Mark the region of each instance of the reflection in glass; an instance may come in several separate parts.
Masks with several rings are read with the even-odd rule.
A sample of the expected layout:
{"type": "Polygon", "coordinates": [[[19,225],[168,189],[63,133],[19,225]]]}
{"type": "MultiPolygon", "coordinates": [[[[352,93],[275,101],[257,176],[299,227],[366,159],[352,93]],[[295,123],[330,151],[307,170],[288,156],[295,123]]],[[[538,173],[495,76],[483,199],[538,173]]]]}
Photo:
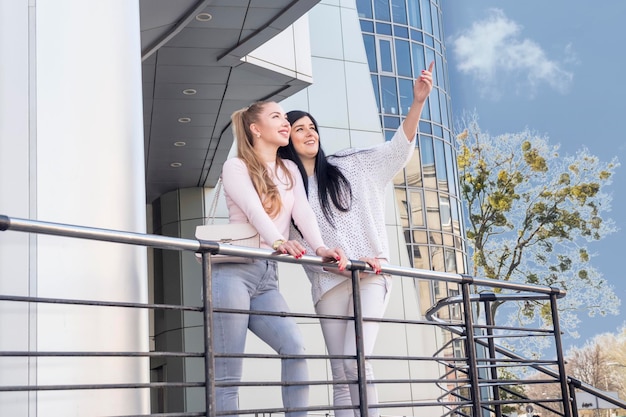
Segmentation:
{"type": "Polygon", "coordinates": [[[442,233],[433,232],[429,232],[429,243],[438,245],[442,245],[443,243],[443,238],[442,233]]]}
{"type": "Polygon", "coordinates": [[[456,187],[457,179],[454,174],[454,167],[453,152],[451,144],[445,144],[445,163],[446,165],[449,191],[451,195],[457,195],[457,191],[456,187]]]}
{"type": "Polygon", "coordinates": [[[434,141],[435,149],[436,172],[437,182],[440,189],[447,190],[448,187],[447,182],[447,172],[445,163],[444,146],[443,141],[435,139],[434,141]]]}
{"type": "Polygon", "coordinates": [[[393,179],[393,184],[396,188],[397,189],[402,189],[404,190],[406,188],[399,188],[406,185],[405,176],[405,171],[403,170],[399,170],[401,171],[397,172],[393,179]]]}
{"type": "Polygon", "coordinates": [[[441,225],[439,208],[437,192],[433,191],[425,191],[424,194],[426,206],[426,223],[427,227],[431,230],[441,230],[441,225]]]}
{"type": "Polygon", "coordinates": [[[421,191],[417,190],[409,190],[410,199],[411,221],[411,226],[424,226],[424,214],[421,191]]]}
{"type": "Polygon", "coordinates": [[[456,255],[457,261],[456,266],[457,264],[457,269],[456,273],[460,274],[464,274],[467,273],[465,265],[465,257],[464,253],[460,251],[456,251],[456,255]]]}
{"type": "Polygon", "coordinates": [[[450,201],[448,196],[440,194],[439,200],[440,212],[441,216],[442,230],[449,232],[452,232],[452,223],[450,205],[450,201]]]}
{"type": "Polygon", "coordinates": [[[443,247],[430,246],[431,254],[431,264],[435,271],[445,271],[445,265],[443,253],[443,247]]]}
{"type": "Polygon", "coordinates": [[[430,270],[430,266],[428,246],[420,245],[412,245],[412,251],[413,267],[420,269],[426,269],[430,270]]]}
{"type": "Polygon", "coordinates": [[[409,187],[422,187],[422,172],[420,159],[420,148],[417,148],[408,163],[405,169],[406,175],[406,182],[409,187]]]}
{"type": "Polygon", "coordinates": [[[429,188],[436,188],[436,183],[435,174],[433,140],[430,136],[420,136],[420,147],[422,150],[422,163],[423,169],[422,176],[423,174],[424,187],[429,188]]]}
{"type": "Polygon", "coordinates": [[[428,234],[426,231],[422,230],[414,230],[412,235],[413,239],[413,242],[419,244],[427,244],[428,242],[428,234]]]}
{"type": "MultiPolygon", "coordinates": [[[[394,189],[394,191],[399,213],[398,213],[400,218],[402,227],[407,228],[411,225],[409,224],[408,211],[408,204],[405,189],[399,187],[394,189]]],[[[409,243],[409,241],[406,242],[409,243]]]]}

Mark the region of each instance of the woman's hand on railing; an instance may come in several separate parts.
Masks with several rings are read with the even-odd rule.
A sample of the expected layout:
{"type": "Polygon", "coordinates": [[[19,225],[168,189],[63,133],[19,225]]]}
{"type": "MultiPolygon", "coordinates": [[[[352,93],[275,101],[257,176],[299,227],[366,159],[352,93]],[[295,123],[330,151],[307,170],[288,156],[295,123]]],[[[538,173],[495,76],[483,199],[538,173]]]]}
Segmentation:
{"type": "Polygon", "coordinates": [[[322,257],[324,262],[332,263],[337,262],[339,271],[344,271],[348,263],[348,259],[344,251],[340,248],[336,248],[332,249],[325,247],[319,247],[316,251],[316,255],[322,257]]]}
{"type": "Polygon", "coordinates": [[[276,251],[285,254],[293,255],[296,259],[300,259],[306,252],[304,246],[296,240],[288,240],[281,243],[275,247],[276,251]]]}

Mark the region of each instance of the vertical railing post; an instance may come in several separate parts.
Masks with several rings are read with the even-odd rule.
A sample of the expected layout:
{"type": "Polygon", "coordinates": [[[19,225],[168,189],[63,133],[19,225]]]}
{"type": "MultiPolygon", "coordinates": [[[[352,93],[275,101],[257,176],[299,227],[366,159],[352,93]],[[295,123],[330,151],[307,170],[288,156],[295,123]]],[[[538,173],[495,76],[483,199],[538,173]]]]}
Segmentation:
{"type": "MultiPolygon", "coordinates": [[[[491,303],[488,299],[484,304],[486,324],[487,341],[488,345],[489,361],[489,366],[491,379],[497,381],[498,379],[498,371],[496,359],[496,355],[495,342],[493,338],[493,327],[495,323],[491,303]]],[[[492,387],[492,398],[496,401],[495,408],[495,413],[496,417],[502,417],[502,409],[501,404],[497,403],[500,399],[500,395],[499,384],[494,383],[492,387]]]]}
{"type": "Polygon", "coordinates": [[[564,417],[571,417],[572,415],[571,398],[569,393],[569,389],[565,367],[563,352],[563,347],[561,337],[561,332],[557,302],[557,293],[558,289],[554,289],[556,290],[550,294],[550,304],[555,342],[555,346],[557,357],[557,361],[561,391],[561,396],[563,404],[563,412],[564,417]]]}
{"type": "Polygon", "coordinates": [[[210,260],[211,256],[209,252],[202,252],[202,279],[203,301],[203,316],[204,338],[204,358],[205,380],[205,407],[206,417],[215,417],[215,386],[214,363],[214,355],[212,338],[213,324],[213,313],[211,269],[211,264],[210,260]]]}
{"type": "MultiPolygon", "coordinates": [[[[367,383],[365,369],[365,359],[363,335],[363,319],[360,292],[360,275],[358,269],[352,269],[352,280],[353,302],[354,318],[356,349],[357,375],[359,395],[359,404],[360,416],[365,417],[369,415],[367,397],[367,383]]],[[[364,271],[365,264],[360,268],[364,271]]],[[[352,261],[353,267],[356,262],[352,261]]]]}
{"type": "Polygon", "coordinates": [[[466,353],[468,361],[468,375],[470,382],[470,387],[471,399],[474,410],[472,414],[477,417],[481,414],[481,398],[479,386],[479,380],[477,360],[477,355],[474,335],[473,314],[470,293],[471,277],[465,277],[461,285],[463,301],[466,339],[466,353]]]}
{"type": "Polygon", "coordinates": [[[568,381],[569,392],[571,397],[572,405],[572,417],[578,417],[578,412],[576,394],[576,388],[574,383],[570,381],[568,381]]]}

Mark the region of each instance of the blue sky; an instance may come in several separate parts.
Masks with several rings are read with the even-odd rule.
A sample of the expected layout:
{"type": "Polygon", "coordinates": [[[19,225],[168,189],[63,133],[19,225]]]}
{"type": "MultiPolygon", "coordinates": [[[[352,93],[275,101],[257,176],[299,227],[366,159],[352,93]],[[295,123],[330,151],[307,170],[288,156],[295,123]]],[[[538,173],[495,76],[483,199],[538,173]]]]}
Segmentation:
{"type": "Polygon", "coordinates": [[[618,168],[610,189],[613,196],[611,215],[619,230],[598,242],[589,245],[596,255],[592,263],[614,288],[622,303],[619,315],[592,318],[580,313],[579,339],[564,339],[566,347],[579,346],[598,333],[618,331],[626,319],[626,273],[623,260],[626,256],[626,195],[626,129],[624,125],[626,118],[626,1],[610,0],[595,3],[562,0],[540,1],[497,1],[493,0],[441,1],[443,10],[453,113],[455,120],[466,110],[477,112],[481,129],[495,135],[527,129],[549,137],[551,144],[561,144],[561,153],[572,154],[583,146],[605,162],[617,157],[622,165],[618,168]]]}

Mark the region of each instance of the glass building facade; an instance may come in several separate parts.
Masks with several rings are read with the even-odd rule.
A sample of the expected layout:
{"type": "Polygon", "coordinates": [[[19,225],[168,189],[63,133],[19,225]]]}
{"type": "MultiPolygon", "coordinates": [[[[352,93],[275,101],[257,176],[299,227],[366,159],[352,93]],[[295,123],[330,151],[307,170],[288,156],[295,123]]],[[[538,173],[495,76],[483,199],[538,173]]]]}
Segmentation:
{"type": "MultiPolygon", "coordinates": [[[[397,175],[394,181],[394,190],[400,212],[409,258],[414,268],[465,274],[467,264],[463,233],[462,213],[458,187],[458,175],[455,150],[453,145],[452,122],[442,16],[438,0],[356,0],[357,9],[382,128],[386,139],[390,140],[412,103],[413,80],[434,60],[433,80],[434,87],[422,114],[416,146],[416,151],[405,169],[397,175]]],[[[441,298],[459,293],[455,284],[419,282],[417,287],[423,311],[441,298]]]]}

